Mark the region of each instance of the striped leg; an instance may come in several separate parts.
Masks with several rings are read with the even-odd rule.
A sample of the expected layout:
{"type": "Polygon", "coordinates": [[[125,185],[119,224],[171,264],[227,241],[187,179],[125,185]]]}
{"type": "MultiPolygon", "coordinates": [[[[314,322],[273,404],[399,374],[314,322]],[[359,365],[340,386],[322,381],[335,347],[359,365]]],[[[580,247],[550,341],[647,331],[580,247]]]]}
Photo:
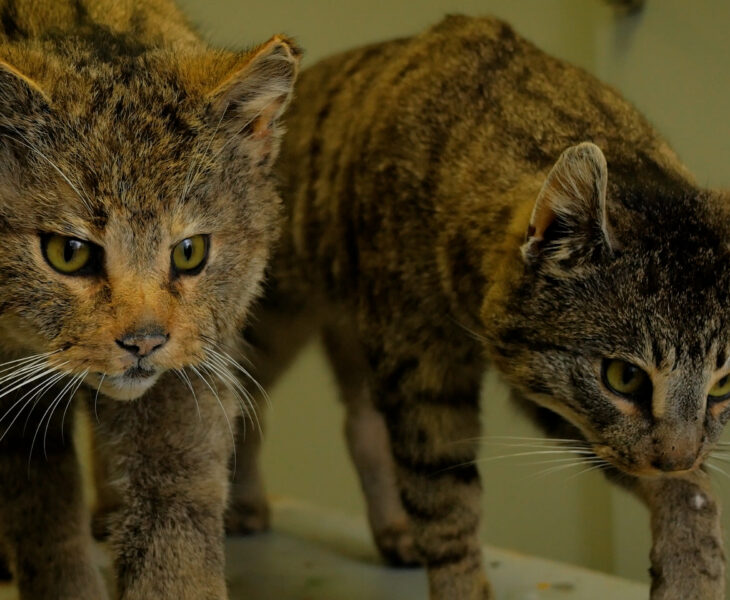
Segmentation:
{"type": "MultiPolygon", "coordinates": [[[[480,506],[480,481],[475,463],[476,445],[474,439],[479,433],[479,417],[478,410],[479,388],[478,377],[471,381],[460,380],[458,389],[434,389],[431,374],[438,371],[423,368],[422,363],[420,368],[395,383],[392,375],[379,379],[379,407],[385,417],[389,433],[401,499],[412,523],[416,549],[427,566],[431,600],[485,600],[493,598],[483,570],[478,533],[480,506]]],[[[407,361],[394,371],[401,371],[413,360],[407,361]]]]}

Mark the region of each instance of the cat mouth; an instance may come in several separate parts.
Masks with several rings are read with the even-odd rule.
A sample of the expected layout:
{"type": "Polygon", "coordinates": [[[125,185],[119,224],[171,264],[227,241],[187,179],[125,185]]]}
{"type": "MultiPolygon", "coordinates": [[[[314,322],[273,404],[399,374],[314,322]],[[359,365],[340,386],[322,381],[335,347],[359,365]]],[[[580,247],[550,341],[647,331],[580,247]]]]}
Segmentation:
{"type": "Polygon", "coordinates": [[[144,379],[156,375],[157,371],[153,369],[147,369],[140,366],[136,366],[126,370],[122,375],[116,377],[122,377],[132,379],[144,379]]]}
{"type": "Polygon", "coordinates": [[[88,382],[93,388],[94,384],[100,392],[107,396],[117,400],[135,400],[141,396],[154,385],[161,374],[160,370],[146,368],[136,365],[117,375],[101,374],[94,374],[95,383],[93,380],[88,382]]]}

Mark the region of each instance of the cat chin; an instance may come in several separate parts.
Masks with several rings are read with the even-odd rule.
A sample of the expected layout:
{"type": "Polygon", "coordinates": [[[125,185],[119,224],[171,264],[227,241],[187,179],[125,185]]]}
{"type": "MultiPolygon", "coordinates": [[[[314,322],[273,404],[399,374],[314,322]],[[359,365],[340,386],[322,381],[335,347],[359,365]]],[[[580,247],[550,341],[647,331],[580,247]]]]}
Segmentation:
{"type": "Polygon", "coordinates": [[[142,379],[138,378],[132,378],[122,375],[111,377],[107,376],[101,382],[100,386],[98,382],[98,376],[96,382],[91,381],[91,377],[87,378],[87,383],[91,386],[98,389],[100,393],[115,400],[126,401],[130,401],[138,399],[154,385],[158,379],[160,374],[156,374],[142,379]]]}

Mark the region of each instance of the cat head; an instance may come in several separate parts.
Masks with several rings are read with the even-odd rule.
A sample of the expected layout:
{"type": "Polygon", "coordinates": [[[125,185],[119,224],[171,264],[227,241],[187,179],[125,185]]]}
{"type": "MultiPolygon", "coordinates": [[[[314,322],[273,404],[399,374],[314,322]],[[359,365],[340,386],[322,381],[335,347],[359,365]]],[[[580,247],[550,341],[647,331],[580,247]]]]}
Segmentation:
{"type": "Polygon", "coordinates": [[[30,45],[3,47],[0,68],[0,332],[5,358],[37,356],[24,364],[54,368],[55,373],[76,375],[114,399],[134,399],[149,389],[164,371],[206,365],[212,372],[225,370],[225,345],[241,324],[259,288],[269,250],[277,235],[280,204],[270,173],[282,131],[278,121],[290,97],[300,53],[290,41],[278,36],[252,51],[240,54],[207,50],[139,50],[119,36],[112,42],[125,51],[106,55],[109,49],[77,40],[47,48],[30,45]]]}
{"type": "Polygon", "coordinates": [[[534,401],[553,410],[579,428],[597,455],[632,475],[656,475],[697,469],[718,438],[730,412],[730,196],[700,190],[681,176],[642,156],[632,163],[616,160],[612,171],[599,147],[586,143],[567,149],[550,171],[535,202],[521,254],[510,266],[514,273],[503,300],[483,305],[493,357],[512,383],[534,401]]]}

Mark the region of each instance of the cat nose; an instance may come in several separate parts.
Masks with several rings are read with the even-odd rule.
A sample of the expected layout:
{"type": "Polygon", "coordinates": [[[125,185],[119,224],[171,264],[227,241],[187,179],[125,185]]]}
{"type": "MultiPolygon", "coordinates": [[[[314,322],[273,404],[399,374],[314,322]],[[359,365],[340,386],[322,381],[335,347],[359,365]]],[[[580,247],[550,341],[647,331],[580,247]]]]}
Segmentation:
{"type": "Polygon", "coordinates": [[[141,330],[124,336],[120,339],[115,340],[117,345],[134,355],[140,358],[147,356],[151,354],[165,345],[169,338],[169,334],[165,333],[160,330],[149,331],[141,330]]]}
{"type": "Polygon", "coordinates": [[[690,470],[695,464],[697,453],[689,451],[681,452],[672,448],[673,452],[664,452],[659,456],[654,458],[651,464],[655,468],[664,472],[670,472],[690,470]]]}

